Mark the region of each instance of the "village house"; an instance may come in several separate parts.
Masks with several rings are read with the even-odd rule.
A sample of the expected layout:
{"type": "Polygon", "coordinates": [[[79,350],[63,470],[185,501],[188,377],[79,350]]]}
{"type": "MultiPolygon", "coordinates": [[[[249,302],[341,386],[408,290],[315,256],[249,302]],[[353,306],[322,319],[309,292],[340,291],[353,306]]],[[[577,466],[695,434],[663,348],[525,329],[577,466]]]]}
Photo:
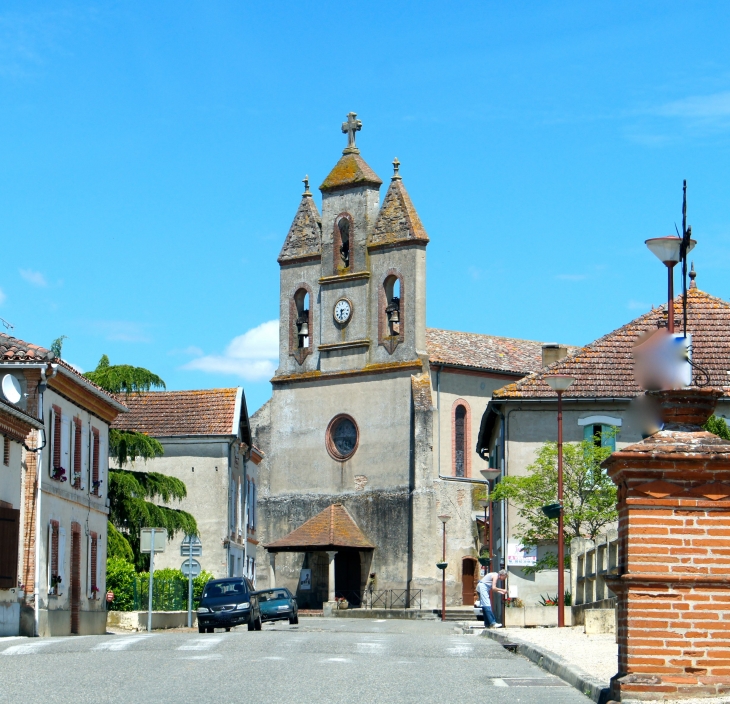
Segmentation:
{"type": "Polygon", "coordinates": [[[494,390],[543,367],[543,343],[426,328],[426,252],[429,239],[401,178],[398,159],[382,204],[380,198],[381,180],[360,155],[354,139],[360,124],[351,113],[342,130],[348,134],[348,147],[323,183],[321,216],[306,178],[304,194],[280,253],[280,302],[279,366],[272,380],[272,398],[251,417],[253,441],[265,453],[259,469],[259,539],[267,549],[258,552],[260,586],[286,585],[303,605],[318,608],[337,597],[358,605],[368,584],[420,608],[439,608],[441,600],[442,523],[439,516],[448,515],[446,557],[447,604],[473,604],[480,544],[476,525],[485,513],[474,499],[473,482],[484,482],[480,471],[489,465],[474,449],[481,412],[494,390]]]}
{"type": "Polygon", "coordinates": [[[19,496],[15,488],[8,487],[14,508],[18,508],[19,532],[17,559],[16,586],[22,593],[18,633],[26,635],[104,634],[106,629],[105,591],[108,501],[107,496],[108,425],[127,408],[49,350],[0,333],[0,373],[4,406],[40,421],[26,437],[21,454],[21,483],[19,496]]]}
{"type": "MultiPolygon", "coordinates": [[[[193,559],[216,578],[243,575],[256,580],[257,526],[257,465],[262,455],[251,443],[249,421],[243,388],[233,388],[132,394],[125,400],[130,412],[117,418],[113,428],[142,432],[158,440],[164,448],[164,455],[147,461],[138,468],[175,477],[186,485],[187,498],[165,504],[192,514],[197,521],[199,536],[193,540],[193,559]]],[[[181,534],[169,536],[165,552],[155,556],[155,567],[180,569],[189,556],[188,537],[181,534]]]]}
{"type": "MultiPolygon", "coordinates": [[[[524,476],[544,442],[555,442],[557,438],[557,397],[544,380],[547,375],[562,374],[574,377],[575,381],[563,395],[563,442],[579,442],[590,438],[616,450],[640,441],[650,432],[634,401],[643,393],[634,376],[633,348],[640,336],[667,325],[667,305],[654,309],[580,349],[573,351],[549,366],[495,391],[484,412],[477,442],[477,451],[502,471],[503,476],[524,476]]],[[[687,333],[692,336],[693,383],[723,389],[725,393],[718,401],[716,415],[730,416],[730,313],[730,304],[696,288],[694,267],[687,299],[687,333]]],[[[555,594],[557,589],[557,569],[525,574],[523,547],[515,536],[518,523],[517,507],[495,504],[495,543],[499,563],[509,569],[509,584],[514,593],[527,604],[537,603],[540,595],[555,594]]],[[[676,331],[682,330],[682,296],[675,300],[676,331]]],[[[556,553],[556,544],[539,545],[535,559],[548,551],[556,553]]]]}

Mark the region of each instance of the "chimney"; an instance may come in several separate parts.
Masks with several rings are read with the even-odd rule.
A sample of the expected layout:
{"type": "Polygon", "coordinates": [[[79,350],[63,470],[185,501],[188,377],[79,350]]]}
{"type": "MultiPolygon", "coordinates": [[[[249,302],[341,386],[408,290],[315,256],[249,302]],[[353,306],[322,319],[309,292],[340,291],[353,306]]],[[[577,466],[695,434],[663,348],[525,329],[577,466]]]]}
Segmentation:
{"type": "Polygon", "coordinates": [[[546,367],[553,363],[559,361],[568,355],[568,348],[557,343],[544,343],[542,346],[542,367],[546,367]]]}

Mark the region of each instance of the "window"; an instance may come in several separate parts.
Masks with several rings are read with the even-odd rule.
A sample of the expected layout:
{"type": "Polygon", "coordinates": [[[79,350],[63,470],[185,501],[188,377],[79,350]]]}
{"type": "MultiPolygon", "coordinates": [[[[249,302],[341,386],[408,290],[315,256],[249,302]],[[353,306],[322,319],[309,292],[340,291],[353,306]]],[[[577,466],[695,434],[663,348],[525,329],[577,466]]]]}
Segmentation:
{"type": "Polygon", "coordinates": [[[336,270],[346,269],[350,268],[351,255],[350,250],[350,237],[352,221],[348,214],[344,214],[337,219],[335,233],[335,252],[336,270]]]}
{"type": "Polygon", "coordinates": [[[290,301],[289,312],[289,345],[290,353],[297,361],[301,365],[310,353],[312,348],[311,341],[313,320],[312,315],[312,298],[311,289],[307,283],[300,283],[293,290],[290,301]]]}
{"type": "Polygon", "coordinates": [[[49,471],[51,478],[55,479],[62,482],[66,480],[66,469],[62,465],[62,446],[63,442],[62,435],[62,413],[60,407],[53,405],[51,411],[51,446],[49,454],[49,471]]]}
{"type": "Polygon", "coordinates": [[[92,599],[96,599],[98,595],[99,589],[98,560],[99,535],[95,532],[91,532],[89,536],[88,545],[88,568],[87,575],[88,597],[92,599]]]}
{"type": "Polygon", "coordinates": [[[300,289],[295,295],[295,300],[297,315],[295,323],[297,340],[296,343],[298,349],[303,349],[309,347],[310,332],[309,328],[310,324],[310,297],[307,289],[300,289]]]}
{"type": "Polygon", "coordinates": [[[73,429],[73,433],[71,446],[72,458],[71,464],[72,468],[72,486],[77,489],[81,488],[82,482],[82,456],[83,452],[82,437],[82,424],[80,418],[74,418],[73,429]]]}
{"type": "Polygon", "coordinates": [[[594,415],[578,420],[578,425],[584,427],[584,440],[591,440],[596,447],[609,447],[613,453],[616,448],[616,436],[622,424],[622,419],[617,417],[598,415],[594,415]]]}
{"type": "Polygon", "coordinates": [[[92,477],[91,488],[91,493],[96,496],[100,496],[100,488],[102,482],[100,478],[100,434],[98,429],[92,427],[92,441],[91,464],[91,473],[92,477]]]}
{"type": "Polygon", "coordinates": [[[344,461],[352,457],[357,449],[359,438],[359,432],[356,424],[353,418],[348,415],[342,414],[331,420],[326,432],[326,446],[330,456],[339,461],[344,461]]]}
{"type": "Polygon", "coordinates": [[[48,595],[60,595],[65,588],[64,562],[65,548],[65,530],[59,526],[59,522],[55,520],[51,520],[49,524],[47,553],[48,557],[48,595]]]}
{"type": "Polygon", "coordinates": [[[385,347],[389,354],[393,353],[397,347],[404,339],[404,326],[403,283],[401,274],[396,269],[391,269],[385,274],[379,296],[379,307],[378,324],[379,344],[385,347]]]}
{"type": "Polygon", "coordinates": [[[241,536],[242,530],[242,505],[243,501],[242,496],[241,481],[239,476],[237,483],[237,494],[236,517],[236,529],[237,535],[241,536]]]}
{"type": "Polygon", "coordinates": [[[10,460],[10,441],[8,437],[4,436],[3,439],[3,463],[5,466],[9,466],[10,460]]]}
{"type": "Polygon", "coordinates": [[[455,408],[454,421],[454,475],[457,477],[466,477],[466,460],[465,456],[466,450],[465,429],[465,425],[467,413],[466,408],[460,404],[455,408]]]}

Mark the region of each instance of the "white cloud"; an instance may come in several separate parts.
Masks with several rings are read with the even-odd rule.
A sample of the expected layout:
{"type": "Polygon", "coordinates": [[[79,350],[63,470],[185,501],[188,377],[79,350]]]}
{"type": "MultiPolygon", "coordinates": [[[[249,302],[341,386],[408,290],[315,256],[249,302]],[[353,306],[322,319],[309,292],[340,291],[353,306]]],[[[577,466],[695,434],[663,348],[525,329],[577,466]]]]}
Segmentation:
{"type": "Polygon", "coordinates": [[[665,104],[658,109],[658,113],[665,116],[685,118],[700,120],[715,120],[725,118],[730,118],[730,91],[703,96],[692,96],[665,104]]]}
{"type": "Polygon", "coordinates": [[[40,287],[47,287],[48,284],[43,274],[39,272],[28,269],[20,269],[19,271],[22,278],[33,285],[40,287]]]}
{"type": "Polygon", "coordinates": [[[0,305],[3,304],[6,299],[6,296],[2,290],[1,288],[0,291],[0,305]]]}
{"type": "Polygon", "coordinates": [[[273,320],[262,324],[233,339],[227,346],[223,353],[200,356],[184,365],[182,369],[197,370],[212,373],[235,375],[247,381],[261,381],[269,378],[274,374],[279,353],[279,321],[273,320]]]}

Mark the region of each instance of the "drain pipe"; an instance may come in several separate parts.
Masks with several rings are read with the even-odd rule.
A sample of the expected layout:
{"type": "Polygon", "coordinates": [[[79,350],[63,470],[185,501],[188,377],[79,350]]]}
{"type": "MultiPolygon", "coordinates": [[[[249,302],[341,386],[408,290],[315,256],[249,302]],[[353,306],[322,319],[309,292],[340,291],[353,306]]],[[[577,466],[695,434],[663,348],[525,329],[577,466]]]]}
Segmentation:
{"type": "MultiPolygon", "coordinates": [[[[34,636],[39,636],[40,586],[40,548],[42,540],[41,511],[41,490],[43,458],[43,450],[41,446],[36,455],[36,523],[34,593],[34,636]]],[[[38,418],[45,424],[44,407],[44,393],[47,387],[47,382],[57,374],[58,364],[49,364],[52,374],[47,378],[48,367],[42,367],[40,371],[41,375],[41,380],[38,385],[38,418]]],[[[42,442],[39,430],[38,445],[42,442]]]]}

